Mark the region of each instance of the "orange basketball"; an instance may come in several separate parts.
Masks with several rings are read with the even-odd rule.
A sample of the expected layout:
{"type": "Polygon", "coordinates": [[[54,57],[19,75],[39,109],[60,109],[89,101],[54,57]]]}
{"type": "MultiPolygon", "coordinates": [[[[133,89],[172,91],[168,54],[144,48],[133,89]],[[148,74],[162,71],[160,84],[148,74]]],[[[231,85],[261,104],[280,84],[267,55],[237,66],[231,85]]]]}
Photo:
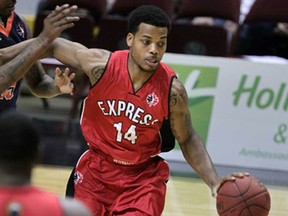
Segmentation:
{"type": "Polygon", "coordinates": [[[265,185],[264,185],[256,178],[252,176],[246,176],[242,178],[238,178],[234,181],[227,181],[219,188],[217,197],[216,202],[217,211],[220,216],[268,216],[270,209],[271,200],[270,199],[270,195],[265,185]]]}

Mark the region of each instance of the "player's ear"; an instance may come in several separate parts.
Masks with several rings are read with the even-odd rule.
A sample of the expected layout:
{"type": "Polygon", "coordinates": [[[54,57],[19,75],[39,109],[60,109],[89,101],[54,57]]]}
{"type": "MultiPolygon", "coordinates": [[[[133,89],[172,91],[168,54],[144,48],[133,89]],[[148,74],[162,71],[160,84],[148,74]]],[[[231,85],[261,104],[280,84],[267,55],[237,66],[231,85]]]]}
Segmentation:
{"type": "Polygon", "coordinates": [[[131,48],[133,40],[134,36],[132,33],[128,33],[126,38],[126,42],[129,48],[130,46],[131,48]]]}

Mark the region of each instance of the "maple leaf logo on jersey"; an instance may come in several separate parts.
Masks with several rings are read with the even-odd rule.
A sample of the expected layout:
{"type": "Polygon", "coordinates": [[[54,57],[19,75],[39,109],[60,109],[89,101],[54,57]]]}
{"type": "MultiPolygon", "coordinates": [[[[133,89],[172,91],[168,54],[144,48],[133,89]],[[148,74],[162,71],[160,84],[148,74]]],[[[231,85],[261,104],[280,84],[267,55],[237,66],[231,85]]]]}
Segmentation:
{"type": "Polygon", "coordinates": [[[25,33],[23,25],[19,22],[16,28],[17,34],[24,39],[25,35],[25,33]]]}
{"type": "Polygon", "coordinates": [[[83,175],[78,171],[77,170],[75,174],[74,172],[74,184],[82,183],[83,179],[83,175]]]}
{"type": "Polygon", "coordinates": [[[155,106],[158,104],[159,100],[159,99],[155,93],[153,91],[153,93],[148,95],[146,99],[147,103],[147,104],[150,106],[148,107],[155,106]]]}

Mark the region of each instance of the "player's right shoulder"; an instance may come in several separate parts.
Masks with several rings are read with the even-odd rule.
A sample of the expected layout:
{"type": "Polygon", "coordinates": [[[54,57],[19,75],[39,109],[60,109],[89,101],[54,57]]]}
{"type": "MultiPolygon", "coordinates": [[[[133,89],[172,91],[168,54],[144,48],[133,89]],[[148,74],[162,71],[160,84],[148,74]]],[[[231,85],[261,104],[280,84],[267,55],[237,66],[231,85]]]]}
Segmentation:
{"type": "Polygon", "coordinates": [[[170,94],[170,101],[169,105],[170,107],[170,111],[172,111],[176,109],[178,111],[182,109],[186,106],[188,101],[188,96],[185,87],[181,81],[180,81],[176,78],[174,78],[172,82],[170,94]]]}
{"type": "Polygon", "coordinates": [[[181,81],[176,78],[174,78],[172,82],[171,89],[171,94],[183,94],[184,91],[185,93],[185,90],[186,92],[185,87],[181,81]]]}

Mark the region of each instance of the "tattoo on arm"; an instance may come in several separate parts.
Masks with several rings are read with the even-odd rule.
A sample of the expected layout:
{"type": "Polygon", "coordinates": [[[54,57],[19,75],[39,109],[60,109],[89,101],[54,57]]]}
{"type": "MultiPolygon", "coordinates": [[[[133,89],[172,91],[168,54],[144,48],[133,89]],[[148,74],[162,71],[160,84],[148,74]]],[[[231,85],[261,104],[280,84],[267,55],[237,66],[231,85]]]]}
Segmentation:
{"type": "Polygon", "coordinates": [[[108,50],[97,49],[95,53],[99,62],[97,64],[92,70],[92,75],[95,79],[97,81],[99,80],[103,73],[107,63],[108,57],[110,54],[111,53],[106,51],[108,50]]]}
{"type": "Polygon", "coordinates": [[[172,93],[172,95],[170,97],[170,107],[172,107],[176,105],[177,103],[177,97],[176,93],[172,93]]]}
{"type": "Polygon", "coordinates": [[[188,140],[189,140],[191,136],[193,133],[191,118],[188,106],[188,96],[185,87],[180,83],[175,83],[175,84],[172,88],[169,105],[170,107],[170,120],[171,128],[175,137],[178,141],[179,142],[184,143],[188,140]]]}
{"type": "Polygon", "coordinates": [[[170,108],[177,105],[178,102],[179,104],[179,101],[184,100],[182,101],[187,102],[187,94],[185,89],[184,86],[179,86],[176,91],[176,87],[174,90],[172,90],[170,97],[170,108]]]}
{"type": "Polygon", "coordinates": [[[93,68],[92,71],[92,76],[98,81],[102,75],[104,71],[104,68],[101,67],[100,69],[99,66],[97,66],[93,68]]]}

